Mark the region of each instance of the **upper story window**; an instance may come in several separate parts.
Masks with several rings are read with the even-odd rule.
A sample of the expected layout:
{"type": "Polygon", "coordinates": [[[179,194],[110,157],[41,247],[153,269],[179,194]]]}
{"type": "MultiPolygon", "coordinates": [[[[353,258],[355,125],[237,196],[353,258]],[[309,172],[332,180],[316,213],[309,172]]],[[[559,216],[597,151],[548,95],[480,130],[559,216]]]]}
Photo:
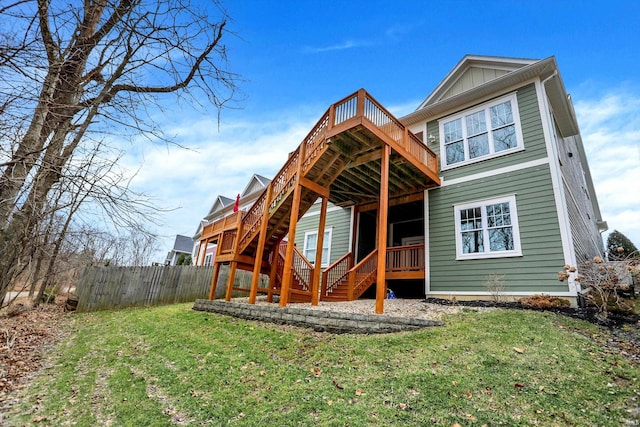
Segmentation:
{"type": "Polygon", "coordinates": [[[515,195],[495,199],[487,200],[455,206],[456,251],[458,259],[493,258],[498,257],[521,256],[521,252],[515,195]]]}
{"type": "Polygon", "coordinates": [[[441,157],[443,161],[443,169],[477,161],[519,150],[523,148],[517,105],[516,95],[512,94],[455,115],[440,120],[441,150],[441,157]]]}

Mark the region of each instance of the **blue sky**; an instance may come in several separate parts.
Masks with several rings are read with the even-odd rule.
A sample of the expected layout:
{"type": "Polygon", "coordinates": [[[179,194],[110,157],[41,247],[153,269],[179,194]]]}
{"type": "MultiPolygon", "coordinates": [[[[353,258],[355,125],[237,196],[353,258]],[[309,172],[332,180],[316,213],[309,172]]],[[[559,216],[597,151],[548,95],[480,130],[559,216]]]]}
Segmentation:
{"type": "Polygon", "coordinates": [[[555,54],[566,88],[572,95],[603,215],[611,230],[619,229],[640,247],[640,75],[638,71],[640,46],[640,1],[481,1],[369,1],[365,2],[237,1],[224,3],[231,20],[228,28],[236,34],[227,38],[229,69],[241,75],[242,97],[217,118],[217,112],[202,113],[181,104],[158,116],[166,134],[191,150],[148,144],[126,159],[130,168],[145,161],[132,184],[153,197],[158,205],[172,210],[162,215],[163,224],[157,228],[162,237],[158,261],[170,249],[175,234],[192,235],[218,194],[232,198],[243,190],[253,172],[270,177],[283,165],[288,152],[294,149],[329,105],[362,87],[399,117],[415,109],[465,54],[473,54],[542,59],[555,54]]]}

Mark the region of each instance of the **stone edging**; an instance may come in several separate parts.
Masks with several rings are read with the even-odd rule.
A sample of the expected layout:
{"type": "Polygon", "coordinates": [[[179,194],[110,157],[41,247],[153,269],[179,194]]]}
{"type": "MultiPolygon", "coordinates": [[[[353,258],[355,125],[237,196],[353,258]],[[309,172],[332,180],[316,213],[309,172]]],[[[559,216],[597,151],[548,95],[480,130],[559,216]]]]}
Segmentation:
{"type": "Polygon", "coordinates": [[[360,333],[365,334],[394,332],[419,329],[434,326],[442,326],[444,322],[414,318],[408,318],[374,314],[363,314],[339,312],[298,308],[294,306],[280,307],[274,304],[266,305],[259,305],[218,300],[196,299],[193,310],[211,312],[251,320],[257,320],[275,323],[311,328],[318,331],[337,333],[360,333]]]}

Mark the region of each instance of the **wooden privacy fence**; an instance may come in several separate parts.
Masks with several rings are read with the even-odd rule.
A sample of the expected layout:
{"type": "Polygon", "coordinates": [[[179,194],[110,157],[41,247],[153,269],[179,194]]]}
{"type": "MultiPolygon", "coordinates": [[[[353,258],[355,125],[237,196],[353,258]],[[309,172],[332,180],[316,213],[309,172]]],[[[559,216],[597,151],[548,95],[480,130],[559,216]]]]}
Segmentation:
{"type": "Polygon", "coordinates": [[[78,311],[86,312],[100,310],[134,306],[147,306],[169,304],[192,301],[198,298],[207,298],[214,267],[174,266],[149,266],[145,267],[86,267],[76,286],[76,292],[78,296],[78,311]]]}
{"type": "MultiPolygon", "coordinates": [[[[214,267],[178,266],[148,266],[146,267],[87,267],[83,272],[76,285],[76,292],[78,296],[78,306],[77,310],[86,312],[136,306],[150,306],[187,302],[208,298],[214,267]]],[[[245,289],[248,292],[234,291],[233,296],[247,296],[251,285],[251,272],[241,270],[236,273],[233,287],[245,289]]],[[[215,298],[224,298],[229,271],[229,265],[222,265],[220,273],[215,298]]],[[[267,277],[261,275],[262,286],[267,287],[267,277]]]]}

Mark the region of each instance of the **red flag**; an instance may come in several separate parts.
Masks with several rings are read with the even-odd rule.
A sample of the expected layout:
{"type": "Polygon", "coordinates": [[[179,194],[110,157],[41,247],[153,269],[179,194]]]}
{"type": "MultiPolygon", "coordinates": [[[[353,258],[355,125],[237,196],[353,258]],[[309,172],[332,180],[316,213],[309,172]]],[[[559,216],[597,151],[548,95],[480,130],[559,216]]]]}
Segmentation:
{"type": "Polygon", "coordinates": [[[240,194],[238,194],[236,200],[233,210],[233,212],[237,212],[239,209],[240,194]]]}

